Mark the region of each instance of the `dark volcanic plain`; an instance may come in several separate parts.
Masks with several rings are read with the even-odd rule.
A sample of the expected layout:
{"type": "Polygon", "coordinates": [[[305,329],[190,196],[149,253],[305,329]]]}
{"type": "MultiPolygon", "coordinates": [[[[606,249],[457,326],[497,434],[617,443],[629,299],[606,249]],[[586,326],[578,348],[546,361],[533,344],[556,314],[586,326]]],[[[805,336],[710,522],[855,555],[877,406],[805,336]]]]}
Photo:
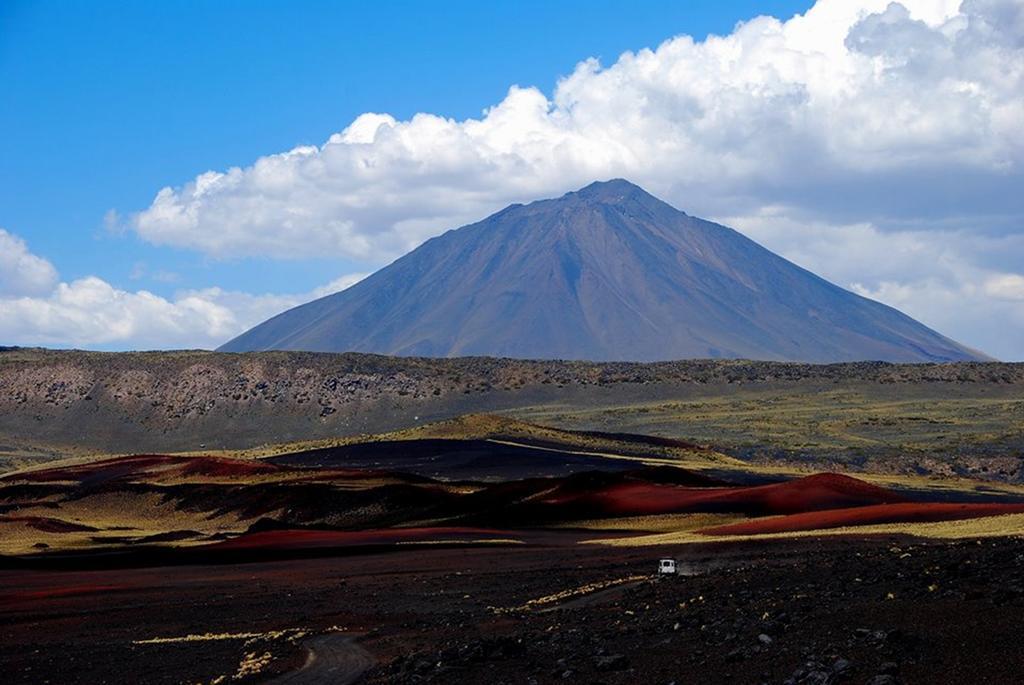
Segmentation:
{"type": "Polygon", "coordinates": [[[1024,364],[815,365],[728,361],[639,364],[528,361],[478,358],[439,360],[303,353],[224,354],[199,352],[115,354],[0,350],[0,666],[6,683],[507,683],[765,683],[782,684],[1018,683],[1024,659],[1018,636],[1024,624],[1024,364]],[[657,579],[654,571],[661,556],[679,560],[681,576],[657,579]]]}
{"type": "Polygon", "coordinates": [[[0,659],[8,683],[126,682],[173,683],[257,681],[298,668],[308,660],[308,646],[340,667],[329,680],[314,668],[293,682],[344,682],[343,672],[350,668],[369,683],[728,683],[1018,683],[1024,659],[1019,637],[1024,621],[1024,542],[1014,539],[929,543],[890,536],[697,545],[652,550],[541,545],[488,549],[433,549],[410,554],[377,554],[256,564],[66,572],[0,572],[0,659]],[[693,576],[661,580],[650,577],[654,559],[661,554],[682,559],[693,576]],[[627,581],[589,594],[531,603],[579,587],[623,579],[627,581]],[[241,665],[269,654],[269,665],[260,676],[246,675],[241,665]],[[222,637],[149,642],[190,635],[222,637]],[[339,648],[323,650],[333,638],[339,648]]]}
{"type": "Polygon", "coordinates": [[[1024,490],[1015,486],[901,477],[872,482],[840,474],[782,475],[685,442],[636,435],[565,431],[479,414],[366,441],[260,459],[217,456],[144,455],[109,458],[17,472],[0,477],[0,661],[8,682],[299,683],[533,683],[566,682],[786,683],[1013,682],[1024,658],[1015,638],[1024,620],[1024,490]],[[678,560],[681,575],[657,579],[653,571],[662,556],[678,560]],[[543,467],[547,475],[520,477],[543,467]],[[396,464],[414,473],[387,470],[396,464]]]}

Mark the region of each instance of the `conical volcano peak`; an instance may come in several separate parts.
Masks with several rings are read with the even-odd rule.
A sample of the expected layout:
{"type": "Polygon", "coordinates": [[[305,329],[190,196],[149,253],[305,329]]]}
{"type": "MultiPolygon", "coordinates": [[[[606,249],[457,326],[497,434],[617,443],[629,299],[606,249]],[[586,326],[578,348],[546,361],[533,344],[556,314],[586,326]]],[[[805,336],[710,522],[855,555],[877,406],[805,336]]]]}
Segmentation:
{"type": "Polygon", "coordinates": [[[637,193],[648,194],[641,187],[623,178],[614,178],[606,181],[595,181],[577,191],[581,196],[594,197],[610,194],[630,194],[637,193]]]}
{"type": "Polygon", "coordinates": [[[684,216],[684,213],[652,195],[639,186],[621,178],[617,178],[606,181],[596,181],[576,191],[568,193],[560,199],[564,201],[578,202],[590,205],[613,206],[623,206],[634,203],[653,211],[670,211],[684,216]]]}
{"type": "Polygon", "coordinates": [[[858,360],[943,361],[981,358],[976,354],[895,310],[835,286],[789,262],[728,228],[686,215],[627,180],[597,182],[554,199],[510,207],[471,225],[445,233],[348,289],[282,313],[223,346],[228,351],[279,349],[318,351],[355,351],[417,356],[476,356],[641,361],[717,357],[824,362],[858,360]]]}
{"type": "Polygon", "coordinates": [[[626,199],[647,198],[656,199],[640,187],[624,179],[618,178],[605,181],[596,181],[576,191],[566,195],[589,201],[614,203],[626,199]]]}

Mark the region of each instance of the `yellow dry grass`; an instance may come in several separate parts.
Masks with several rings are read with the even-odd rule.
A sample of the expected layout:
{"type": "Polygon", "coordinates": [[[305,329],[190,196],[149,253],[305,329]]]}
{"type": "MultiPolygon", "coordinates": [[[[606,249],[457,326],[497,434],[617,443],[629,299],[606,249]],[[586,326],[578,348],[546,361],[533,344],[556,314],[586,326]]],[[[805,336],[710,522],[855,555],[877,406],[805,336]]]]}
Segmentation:
{"type": "Polygon", "coordinates": [[[747,520],[744,516],[735,514],[685,513],[683,514],[668,514],[583,520],[564,523],[554,527],[598,531],[626,531],[656,533],[664,533],[692,531],[747,520]]]}
{"type": "Polygon", "coordinates": [[[179,509],[177,500],[152,492],[136,493],[120,491],[114,493],[97,494],[62,502],[56,512],[62,520],[108,529],[120,527],[131,527],[140,531],[155,531],[180,530],[185,528],[199,529],[203,532],[217,532],[234,530],[244,526],[244,521],[233,515],[217,517],[179,509]]]}
{"type": "Polygon", "coordinates": [[[200,642],[235,640],[251,641],[256,640],[298,639],[309,634],[309,630],[304,628],[285,628],[285,629],[260,632],[213,633],[191,634],[182,636],[162,637],[134,640],[132,644],[140,645],[159,644],[174,644],[200,642]]]}
{"type": "Polygon", "coordinates": [[[46,548],[67,550],[84,548],[95,545],[91,537],[99,533],[83,531],[56,533],[38,530],[21,521],[0,520],[0,554],[7,555],[16,555],[27,554],[40,551],[38,546],[45,544],[46,548]]]}
{"type": "Polygon", "coordinates": [[[240,680],[257,676],[273,661],[274,657],[269,651],[265,651],[261,654],[257,652],[250,652],[245,654],[240,662],[236,673],[233,677],[234,680],[240,680]]]}
{"type": "Polygon", "coordinates": [[[490,607],[494,613],[510,613],[526,611],[572,599],[620,585],[637,582],[649,579],[649,575],[633,575],[624,577],[594,582],[530,600],[519,606],[506,608],[490,607]]]}
{"type": "Polygon", "coordinates": [[[646,445],[639,449],[637,445],[607,437],[588,435],[490,414],[470,414],[451,419],[391,432],[268,445],[243,450],[206,452],[186,452],[180,454],[234,457],[239,458],[266,458],[294,452],[382,441],[405,441],[425,439],[473,439],[492,440],[497,443],[518,444],[517,440],[543,441],[552,444],[551,451],[631,460],[643,463],[700,467],[742,466],[742,462],[705,446],[692,449],[646,445]]]}
{"type": "MultiPolygon", "coordinates": [[[[193,634],[169,637],[158,637],[132,641],[136,645],[156,645],[222,641],[244,641],[244,646],[251,647],[259,643],[272,643],[279,640],[284,640],[293,644],[310,634],[310,630],[303,628],[288,628],[261,632],[213,633],[193,634]]],[[[229,680],[249,680],[260,675],[276,659],[268,649],[258,650],[243,653],[243,655],[233,676],[223,675],[211,679],[211,685],[218,685],[229,680]]],[[[327,630],[331,633],[335,628],[327,630]]]]}
{"type": "Polygon", "coordinates": [[[629,430],[642,433],[685,435],[694,440],[733,445],[765,445],[802,450],[823,450],[883,446],[902,451],[939,448],[958,443],[982,444],[1019,434],[1024,427],[1023,403],[1019,389],[1011,385],[985,384],[890,384],[848,380],[839,385],[828,382],[761,384],[723,389],[712,386],[695,389],[691,396],[667,400],[637,400],[610,406],[598,404],[591,406],[540,405],[515,409],[516,416],[531,421],[567,426],[602,426],[609,430],[629,430]]]}
{"type": "Polygon", "coordinates": [[[200,533],[204,537],[177,541],[170,544],[177,546],[201,544],[206,536],[218,533],[241,533],[253,519],[241,519],[234,515],[219,516],[179,509],[176,501],[156,493],[121,492],[98,494],[61,502],[56,506],[22,506],[17,513],[17,517],[40,517],[93,528],[96,531],[49,532],[38,530],[25,522],[0,519],[0,554],[24,554],[39,551],[37,545],[42,544],[50,551],[102,546],[105,538],[116,544],[123,544],[123,540],[137,540],[154,535],[186,530],[200,533]]]}
{"type": "Polygon", "coordinates": [[[454,545],[494,545],[498,546],[517,545],[524,544],[522,540],[511,538],[486,538],[469,540],[459,539],[414,540],[408,541],[399,541],[394,544],[397,546],[410,546],[415,547],[419,546],[454,545]]]}

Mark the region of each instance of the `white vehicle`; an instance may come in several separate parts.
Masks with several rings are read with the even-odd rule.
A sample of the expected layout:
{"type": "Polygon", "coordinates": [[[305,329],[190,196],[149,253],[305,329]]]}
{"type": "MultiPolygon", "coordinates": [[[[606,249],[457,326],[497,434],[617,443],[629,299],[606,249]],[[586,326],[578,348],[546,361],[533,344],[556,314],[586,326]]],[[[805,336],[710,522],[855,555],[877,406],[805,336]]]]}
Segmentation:
{"type": "Polygon", "coordinates": [[[669,575],[677,573],[676,559],[660,559],[658,566],[658,575],[669,575]]]}

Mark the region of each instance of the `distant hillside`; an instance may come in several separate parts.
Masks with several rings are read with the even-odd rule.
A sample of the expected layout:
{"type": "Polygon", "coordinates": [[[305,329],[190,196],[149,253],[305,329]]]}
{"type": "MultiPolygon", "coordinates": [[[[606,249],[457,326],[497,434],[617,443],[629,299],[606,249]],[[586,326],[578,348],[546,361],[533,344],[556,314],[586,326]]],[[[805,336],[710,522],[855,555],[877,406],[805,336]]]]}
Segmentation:
{"type": "MultiPolygon", "coordinates": [[[[551,414],[590,407],[607,407],[619,430],[631,431],[643,421],[646,403],[709,396],[755,396],[763,389],[779,389],[795,398],[810,390],[852,387],[926,389],[932,396],[955,399],[956,388],[976,386],[984,398],[1006,387],[1012,396],[1024,383],[1024,364],[978,363],[919,365],[864,363],[825,365],[712,360],[645,364],[536,361],[484,358],[435,359],[287,352],[232,354],[202,352],[102,353],[11,349],[0,353],[0,455],[44,458],[92,451],[133,452],[234,448],[387,431],[476,412],[544,408],[551,414]]],[[[676,419],[657,430],[663,435],[689,439],[687,423],[676,419]]]]}
{"type": "Polygon", "coordinates": [[[280,314],[222,346],[222,351],[282,350],[353,351],[400,355],[445,357],[479,355],[526,358],[651,361],[696,358],[735,358],[821,362],[876,360],[911,362],[978,360],[984,356],[941,335],[892,308],[840,288],[770,252],[732,229],[686,215],[624,180],[593,184],[561,198],[511,206],[476,224],[443,234],[350,288],[280,314]]]}

